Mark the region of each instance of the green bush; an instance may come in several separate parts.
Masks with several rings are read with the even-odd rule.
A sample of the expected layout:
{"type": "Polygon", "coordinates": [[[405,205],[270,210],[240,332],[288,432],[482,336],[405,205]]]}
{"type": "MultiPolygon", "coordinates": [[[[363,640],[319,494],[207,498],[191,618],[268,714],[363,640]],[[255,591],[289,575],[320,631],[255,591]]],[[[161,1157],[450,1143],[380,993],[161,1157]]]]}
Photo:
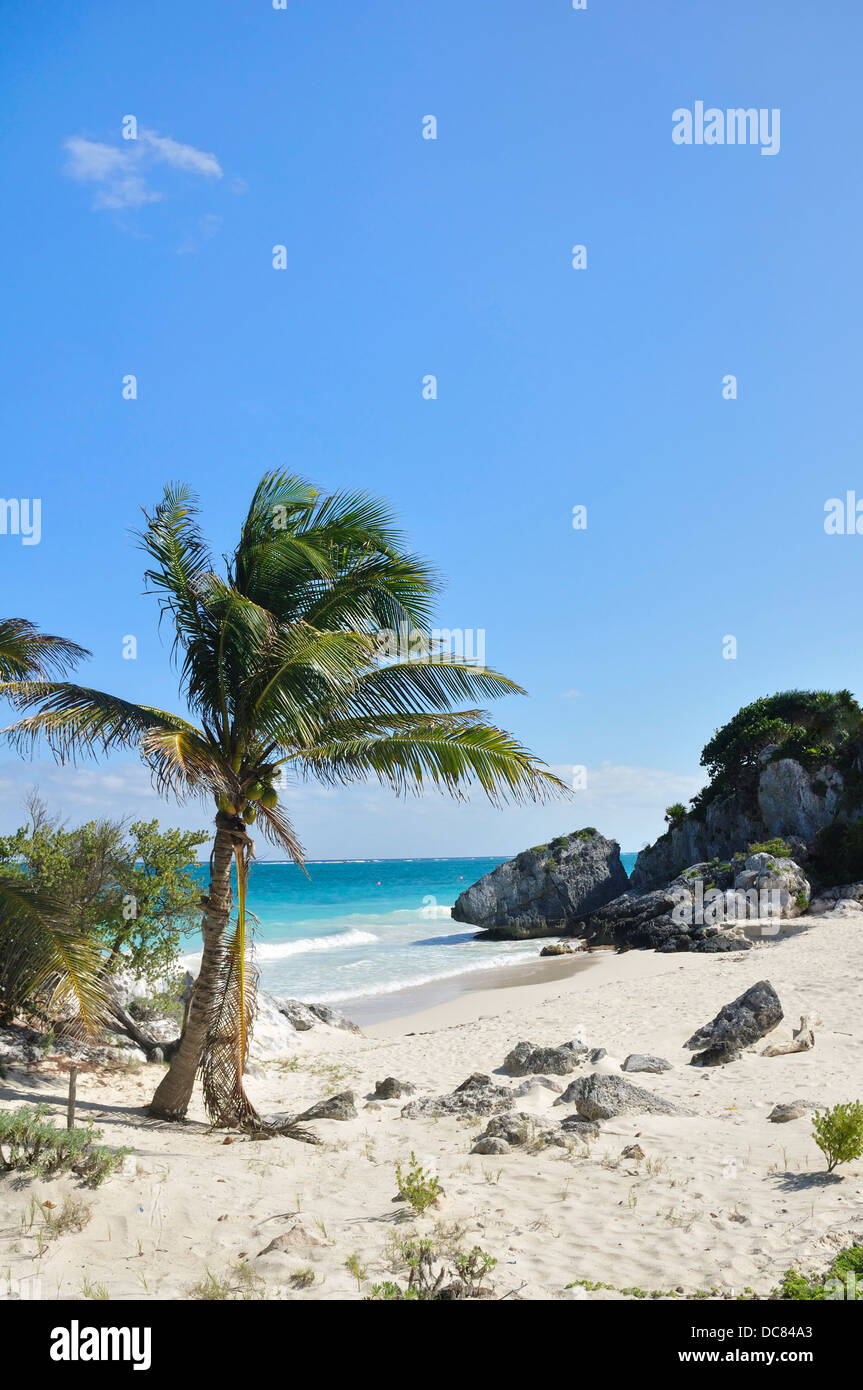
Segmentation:
{"type": "Polygon", "coordinates": [[[439,1268],[435,1270],[435,1262],[441,1258],[436,1252],[432,1241],[426,1238],[400,1243],[399,1253],[409,1272],[407,1287],[388,1281],[373,1286],[368,1301],[443,1301],[473,1299],[485,1296],[491,1291],[483,1286],[483,1280],[497,1264],[497,1260],[475,1245],[469,1253],[457,1253],[449,1257],[449,1268],[446,1260],[442,1258],[439,1268]]]}
{"type": "Polygon", "coordinates": [[[397,1196],[403,1200],[407,1201],[417,1214],[421,1214],[436,1201],[442,1190],[437,1177],[425,1170],[419,1163],[413,1151],[410,1153],[410,1165],[405,1173],[400,1164],[396,1163],[397,1196]]]}
{"type": "Polygon", "coordinates": [[[687,816],[687,811],[683,803],[678,802],[671,805],[666,808],[664,818],[669,827],[673,828],[683,824],[687,816]]]}
{"type": "Polygon", "coordinates": [[[751,843],[748,848],[748,854],[753,855],[759,853],[765,853],[778,858],[793,858],[792,850],[786,841],[777,836],[767,841],[751,843]]]}
{"type": "Polygon", "coordinates": [[[838,1104],[829,1110],[816,1113],[813,1119],[813,1136],[817,1145],[825,1155],[827,1162],[827,1171],[831,1172],[841,1163],[846,1163],[863,1156],[863,1104],[856,1102],[838,1104]]]}
{"type": "Polygon", "coordinates": [[[43,1105],[31,1109],[23,1107],[15,1111],[0,1112],[0,1167],[9,1171],[29,1171],[41,1177],[49,1177],[64,1173],[75,1174],[86,1186],[97,1187],[112,1174],[131,1150],[127,1148],[113,1151],[94,1142],[102,1133],[91,1126],[58,1130],[48,1118],[49,1108],[43,1105]]]}
{"type": "Polygon", "coordinates": [[[863,1298],[863,1246],[853,1246],[845,1249],[836,1256],[826,1273],[821,1276],[811,1273],[807,1276],[793,1269],[787,1270],[778,1289],[773,1289],[773,1296],[782,1299],[808,1301],[822,1301],[838,1295],[837,1285],[841,1285],[846,1297],[849,1291],[855,1300],[863,1298]]]}
{"type": "Polygon", "coordinates": [[[757,772],[762,752],[768,745],[776,745],[775,757],[795,757],[807,763],[850,761],[851,749],[863,730],[863,716],[859,705],[848,689],[836,692],[790,690],[759,699],[741,709],[727,724],[717,731],[701,752],[701,765],[708,769],[714,789],[733,787],[757,772]]]}

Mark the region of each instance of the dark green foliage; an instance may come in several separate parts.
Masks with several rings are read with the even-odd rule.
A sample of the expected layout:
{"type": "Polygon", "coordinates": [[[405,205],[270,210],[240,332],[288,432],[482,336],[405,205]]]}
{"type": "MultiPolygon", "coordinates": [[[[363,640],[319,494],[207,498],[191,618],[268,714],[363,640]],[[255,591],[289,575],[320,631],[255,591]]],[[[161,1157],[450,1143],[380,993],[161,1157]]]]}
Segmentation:
{"type": "Polygon", "coordinates": [[[777,858],[792,858],[792,849],[783,839],[776,837],[768,841],[751,843],[748,847],[748,854],[766,853],[777,858]]]}
{"type": "Polygon", "coordinates": [[[746,778],[747,771],[757,768],[761,754],[768,745],[778,745],[774,757],[791,757],[808,763],[845,761],[863,731],[863,713],[848,689],[837,692],[791,690],[760,699],[742,708],[729,723],[718,730],[702,750],[701,763],[709,772],[713,789],[732,788],[746,778]]]}
{"type": "Polygon", "coordinates": [[[678,802],[666,808],[664,819],[666,823],[672,828],[682,824],[685,820],[687,813],[686,807],[682,803],[678,802]]]}
{"type": "Polygon", "coordinates": [[[159,828],[158,822],[93,821],[69,831],[59,826],[36,794],[29,799],[30,823],[12,835],[0,837],[0,876],[10,892],[20,885],[31,903],[42,904],[43,931],[25,940],[21,925],[21,907],[7,926],[0,902],[0,1018],[10,1018],[19,1012],[50,1016],[58,1000],[53,989],[52,961],[60,951],[67,976],[86,978],[87,970],[112,972],[123,968],[152,981],[174,974],[181,936],[199,925],[201,881],[193,865],[196,848],[208,838],[206,834],[159,828]],[[52,903],[57,921],[52,935],[47,928],[52,903]]]}
{"type": "Polygon", "coordinates": [[[174,965],[182,934],[198,927],[200,915],[201,881],[193,866],[197,847],[209,840],[209,833],[160,829],[158,822],[93,821],[68,831],[63,828],[38,804],[34,823],[0,839],[0,865],[19,868],[34,887],[58,897],[67,905],[70,926],[102,947],[111,968],[130,968],[135,974],[155,979],[168,973],[174,965]]]}
{"type": "Polygon", "coordinates": [[[96,1187],[112,1174],[131,1150],[124,1148],[114,1151],[95,1142],[101,1137],[101,1132],[89,1126],[58,1130],[50,1119],[47,1105],[33,1108],[23,1107],[15,1111],[0,1111],[0,1167],[9,1171],[25,1171],[41,1177],[49,1177],[64,1173],[74,1174],[87,1186],[96,1187]]]}
{"type": "Polygon", "coordinates": [[[848,823],[834,822],[819,832],[816,838],[811,858],[813,867],[820,881],[828,885],[851,883],[863,879],[863,818],[848,823]]]}

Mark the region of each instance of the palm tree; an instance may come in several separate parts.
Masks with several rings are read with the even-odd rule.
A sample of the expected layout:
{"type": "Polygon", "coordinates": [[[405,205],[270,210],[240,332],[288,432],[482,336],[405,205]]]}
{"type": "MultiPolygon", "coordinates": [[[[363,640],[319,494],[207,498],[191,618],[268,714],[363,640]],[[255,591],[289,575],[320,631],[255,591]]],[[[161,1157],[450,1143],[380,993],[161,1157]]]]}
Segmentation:
{"type": "MultiPolygon", "coordinates": [[[[53,895],[37,888],[20,873],[0,871],[0,1020],[7,1021],[38,1003],[45,1009],[72,1005],[87,1033],[94,1033],[104,1020],[106,1002],[100,953],[93,943],[76,932],[68,922],[64,904],[53,895]]],[[[27,619],[0,619],[0,682],[48,679],[50,675],[61,675],[89,653],[66,639],[43,633],[27,619]]]]}
{"type": "Polygon", "coordinates": [[[208,1116],[216,1123],[254,1126],[261,1123],[243,1090],[243,1073],[254,1012],[255,980],[247,946],[246,881],[252,846],[248,827],[257,822],[266,837],[302,865],[303,849],[278,796],[283,787],[307,778],[338,786],[373,776],[399,794],[434,786],[458,798],[474,783],[493,801],[539,799],[566,788],[512,737],[486,722],[479,708],[453,709],[458,702],[522,691],[512,681],[484,667],[442,658],[426,641],[426,660],[381,658],[381,634],[407,627],[427,635],[438,584],[428,565],[406,550],[385,503],[361,493],[323,494],[301,477],[269,472],[257,488],[224,575],[218,574],[199,526],[197,499],[186,487],[169,486],[138,537],[151,562],[145,578],[170,626],[183,696],[194,721],[68,682],[16,681],[4,689],[25,716],[5,732],[23,750],[43,736],[60,761],[102,748],[137,747],[159,790],[179,797],[200,793],[216,802],[215,834],[202,922],[203,956],[179,1049],[151,1104],[150,1113],[168,1119],[184,1118],[200,1067],[208,1116]],[[237,877],[237,918],[232,925],[232,866],[237,877]]]}

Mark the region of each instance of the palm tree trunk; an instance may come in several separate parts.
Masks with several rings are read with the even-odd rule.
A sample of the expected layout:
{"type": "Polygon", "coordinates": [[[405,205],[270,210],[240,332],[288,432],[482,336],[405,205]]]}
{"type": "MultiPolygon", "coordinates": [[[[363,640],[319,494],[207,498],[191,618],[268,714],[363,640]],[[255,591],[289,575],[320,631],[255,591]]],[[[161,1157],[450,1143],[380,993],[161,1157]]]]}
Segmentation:
{"type": "Polygon", "coordinates": [[[219,987],[232,900],[231,871],[234,849],[233,817],[219,811],[216,820],[217,829],[211,865],[209,899],[202,921],[203,951],[200,970],[193,989],[187,1021],[179,1047],[149,1106],[149,1115],[168,1120],[184,1119],[190,1101],[206,1038],[213,1004],[219,987]]]}

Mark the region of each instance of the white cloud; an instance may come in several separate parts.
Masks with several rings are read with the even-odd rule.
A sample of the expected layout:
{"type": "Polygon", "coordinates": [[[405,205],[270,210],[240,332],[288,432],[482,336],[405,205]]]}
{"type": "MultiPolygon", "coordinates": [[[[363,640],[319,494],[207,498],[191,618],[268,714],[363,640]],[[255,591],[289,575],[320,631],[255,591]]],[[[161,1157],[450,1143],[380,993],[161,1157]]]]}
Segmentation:
{"type": "Polygon", "coordinates": [[[178,142],[171,137],[161,137],[155,131],[141,130],[137,144],[145,150],[150,150],[156,160],[166,163],[175,168],[195,173],[204,177],[221,178],[223,172],[215,155],[199,150],[192,146],[178,142]]]}
{"type": "MultiPolygon", "coordinates": [[[[703,784],[703,775],[686,775],[659,769],[604,763],[587,771],[587,788],[543,806],[509,806],[495,811],[479,794],[461,804],[437,794],[399,799],[375,783],[337,789],[308,784],[290,788],[282,799],[310,858],[346,858],[457,857],[475,855],[506,855],[590,824],[619,842],[623,851],[634,851],[664,831],[664,808],[676,801],[686,802],[703,784]]],[[[163,825],[199,830],[213,827],[214,807],[196,800],[182,807],[157,795],[142,764],[115,761],[105,766],[59,767],[50,762],[6,763],[0,767],[0,833],[7,834],[24,822],[23,798],[28,788],[37,783],[44,798],[70,825],[101,817],[158,820],[163,825]]],[[[261,858],[284,858],[258,834],[256,847],[261,858]]],[[[559,765],[552,769],[568,786],[572,779],[572,765],[559,765]]]]}
{"type": "Polygon", "coordinates": [[[93,208],[114,210],[138,207],[161,200],[164,194],[147,183],[152,166],[163,165],[207,179],[221,179],[223,171],[216,156],[153,131],[141,129],[136,140],[126,140],[115,146],[77,136],[69,138],[64,145],[68,155],[65,172],[77,182],[96,184],[93,208]]]}

